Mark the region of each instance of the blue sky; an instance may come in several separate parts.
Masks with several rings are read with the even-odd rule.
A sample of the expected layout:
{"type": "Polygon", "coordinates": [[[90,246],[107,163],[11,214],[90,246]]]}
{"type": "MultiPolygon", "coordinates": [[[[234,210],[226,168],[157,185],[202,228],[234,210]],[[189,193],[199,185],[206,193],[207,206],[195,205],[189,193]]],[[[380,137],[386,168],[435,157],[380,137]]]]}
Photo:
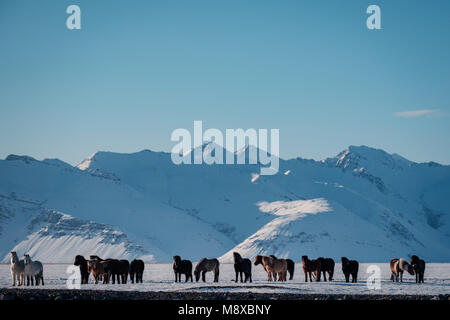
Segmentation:
{"type": "Polygon", "coordinates": [[[63,1],[33,1],[1,0],[0,5],[0,159],[12,153],[29,155],[39,159],[56,157],[75,165],[96,151],[134,152],[144,149],[170,151],[174,143],[170,141],[170,133],[177,128],[192,129],[194,120],[203,120],[204,128],[280,128],[280,153],[283,158],[300,157],[319,159],[336,154],[350,145],[366,145],[397,153],[415,161],[435,161],[450,165],[450,34],[450,1],[252,1],[219,0],[213,1],[63,1]],[[72,4],[80,5],[82,14],[82,30],[66,29],[66,7],[72,4]],[[371,4],[380,5],[382,30],[371,31],[366,28],[366,8],[371,4]]]}

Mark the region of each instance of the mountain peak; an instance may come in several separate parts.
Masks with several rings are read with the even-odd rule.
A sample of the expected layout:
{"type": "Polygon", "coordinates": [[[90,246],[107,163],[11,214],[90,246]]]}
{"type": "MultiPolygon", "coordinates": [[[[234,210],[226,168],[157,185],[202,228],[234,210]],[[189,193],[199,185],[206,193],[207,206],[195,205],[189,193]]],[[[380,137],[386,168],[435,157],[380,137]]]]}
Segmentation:
{"type": "Polygon", "coordinates": [[[19,155],[9,154],[5,159],[5,161],[23,161],[27,163],[38,161],[32,157],[25,155],[19,155]]]}

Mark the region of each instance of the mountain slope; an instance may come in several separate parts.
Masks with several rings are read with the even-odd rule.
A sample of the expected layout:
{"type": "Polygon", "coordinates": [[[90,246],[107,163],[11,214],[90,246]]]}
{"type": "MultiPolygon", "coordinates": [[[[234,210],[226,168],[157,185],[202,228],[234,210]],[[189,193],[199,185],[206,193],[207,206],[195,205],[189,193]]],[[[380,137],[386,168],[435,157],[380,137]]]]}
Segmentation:
{"type": "MultiPolygon", "coordinates": [[[[386,261],[392,256],[405,256],[412,253],[418,253],[431,261],[450,261],[450,201],[447,196],[450,190],[450,167],[432,163],[419,164],[377,149],[351,146],[335,157],[319,161],[300,159],[280,160],[280,172],[272,176],[259,176],[260,165],[173,165],[170,154],[146,150],[131,154],[98,152],[74,168],[56,159],[37,161],[29,157],[11,156],[0,162],[0,196],[38,203],[43,208],[73,219],[105,225],[123,234],[133,248],[131,255],[143,257],[147,260],[169,261],[172,255],[179,254],[195,260],[205,256],[222,256],[222,260],[229,260],[231,250],[239,250],[242,254],[252,256],[258,253],[267,253],[299,259],[304,253],[312,256],[323,255],[339,258],[343,255],[356,256],[363,261],[386,261]]],[[[37,250],[36,255],[52,259],[44,254],[54,238],[45,242],[25,240],[26,234],[16,238],[23,251],[37,250]]],[[[21,216],[17,206],[6,206],[0,212],[0,230],[7,230],[8,216],[12,213],[21,216]]],[[[0,252],[5,259],[13,244],[8,236],[2,234],[0,238],[10,244],[0,252]]],[[[59,250],[67,252],[61,258],[76,254],[74,249],[66,249],[62,243],[59,250]]],[[[77,248],[84,246],[93,254],[95,245],[81,242],[77,248]]],[[[118,240],[123,246],[117,251],[124,254],[126,240],[118,240]]],[[[84,241],[93,241],[87,234],[77,236],[84,241]]],[[[209,150],[210,146],[205,144],[203,151],[209,150]]],[[[43,238],[42,232],[34,237],[43,238]]]]}

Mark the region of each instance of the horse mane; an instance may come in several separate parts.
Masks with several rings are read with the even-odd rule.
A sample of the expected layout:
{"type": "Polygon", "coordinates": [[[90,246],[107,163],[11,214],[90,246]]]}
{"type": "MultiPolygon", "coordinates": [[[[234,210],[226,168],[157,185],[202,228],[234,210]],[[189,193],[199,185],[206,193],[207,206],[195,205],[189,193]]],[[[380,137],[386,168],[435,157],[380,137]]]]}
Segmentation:
{"type": "Polygon", "coordinates": [[[235,263],[237,263],[242,262],[243,258],[241,256],[238,252],[233,252],[233,255],[235,263]]]}

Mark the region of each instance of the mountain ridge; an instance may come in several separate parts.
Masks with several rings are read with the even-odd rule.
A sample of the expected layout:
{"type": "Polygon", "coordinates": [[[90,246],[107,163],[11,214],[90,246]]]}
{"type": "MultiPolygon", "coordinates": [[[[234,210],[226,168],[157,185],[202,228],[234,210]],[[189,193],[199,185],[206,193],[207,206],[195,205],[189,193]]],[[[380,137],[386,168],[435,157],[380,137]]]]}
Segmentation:
{"type": "MultiPolygon", "coordinates": [[[[243,253],[267,252],[270,240],[280,243],[273,254],[283,256],[290,255],[299,258],[304,253],[313,256],[327,251],[327,243],[320,240],[318,235],[328,233],[344,251],[345,246],[354,248],[355,253],[368,259],[364,254],[371,246],[377,248],[372,256],[377,259],[384,259],[383,251],[401,254],[402,247],[406,254],[413,254],[413,245],[425,256],[437,261],[450,261],[450,204],[446,196],[450,189],[450,166],[428,163],[417,163],[379,149],[350,146],[335,156],[319,161],[297,158],[286,160],[280,159],[280,172],[273,176],[258,176],[260,165],[176,165],[171,162],[170,153],[144,150],[130,154],[98,151],[75,167],[57,159],[37,160],[27,156],[11,155],[0,161],[0,195],[40,203],[44,209],[117,229],[141,247],[147,249],[146,253],[134,251],[129,255],[145,257],[149,261],[169,261],[174,254],[188,255],[196,259],[205,256],[221,256],[223,261],[229,260],[231,251],[238,248],[243,253]],[[330,212],[304,217],[297,201],[311,201],[322,198],[330,207],[330,212]],[[370,236],[365,242],[351,235],[350,222],[337,229],[331,221],[347,221],[348,217],[360,222],[357,228],[372,229],[379,239],[370,236]],[[260,203],[267,203],[266,207],[287,206],[299,211],[291,216],[280,217],[262,209],[260,203]],[[402,246],[388,246],[389,241],[397,241],[402,246]],[[294,234],[289,241],[283,234],[294,234]],[[303,229],[308,224],[310,232],[303,229]],[[306,235],[311,241],[304,242],[306,235]]],[[[5,244],[0,250],[0,256],[7,260],[7,253],[12,248],[29,249],[46,258],[44,245],[41,253],[27,241],[28,233],[23,239],[0,238],[5,244]]],[[[7,222],[18,218],[23,210],[17,205],[2,206],[0,210],[0,226],[2,230],[9,228],[7,222]],[[11,212],[15,213],[14,218],[7,218],[11,212]]],[[[58,258],[68,261],[75,252],[66,252],[58,258]]]]}

